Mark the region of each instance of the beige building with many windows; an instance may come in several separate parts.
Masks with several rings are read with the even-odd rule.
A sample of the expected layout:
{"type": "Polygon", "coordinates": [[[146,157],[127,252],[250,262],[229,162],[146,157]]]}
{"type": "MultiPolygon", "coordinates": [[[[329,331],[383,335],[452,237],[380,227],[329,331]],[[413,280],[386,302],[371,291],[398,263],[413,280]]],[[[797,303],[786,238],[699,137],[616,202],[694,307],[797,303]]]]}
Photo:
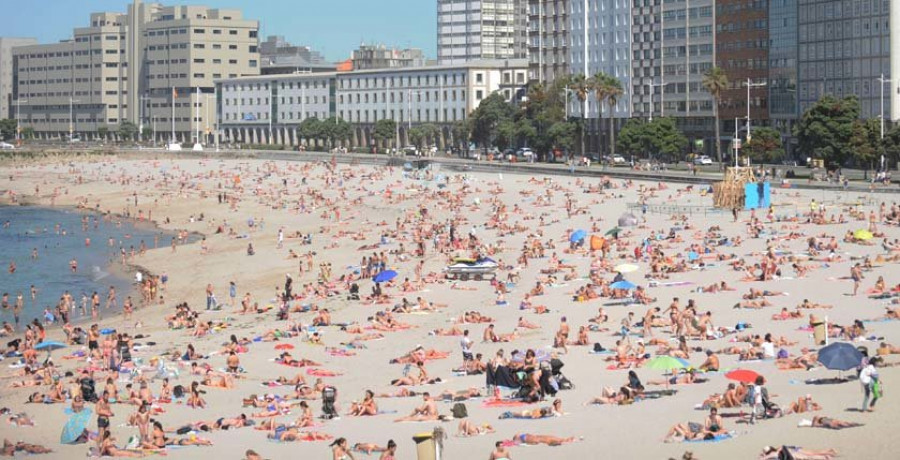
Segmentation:
{"type": "Polygon", "coordinates": [[[16,117],[15,108],[16,102],[13,97],[13,85],[14,87],[12,49],[15,47],[36,44],[37,40],[33,38],[0,37],[0,119],[9,118],[11,119],[16,117]]]}
{"type": "Polygon", "coordinates": [[[74,29],[74,39],[55,44],[14,48],[14,66],[19,95],[29,103],[21,105],[22,125],[33,129],[40,138],[64,137],[70,132],[91,139],[104,129],[114,134],[124,121],[144,126],[146,132],[155,127],[154,139],[169,142],[173,136],[180,142],[190,143],[209,140],[206,134],[216,131],[213,80],[259,74],[258,21],[244,20],[239,10],[212,9],[201,6],[164,6],[135,0],[126,13],[93,13],[89,27],[74,29]]]}

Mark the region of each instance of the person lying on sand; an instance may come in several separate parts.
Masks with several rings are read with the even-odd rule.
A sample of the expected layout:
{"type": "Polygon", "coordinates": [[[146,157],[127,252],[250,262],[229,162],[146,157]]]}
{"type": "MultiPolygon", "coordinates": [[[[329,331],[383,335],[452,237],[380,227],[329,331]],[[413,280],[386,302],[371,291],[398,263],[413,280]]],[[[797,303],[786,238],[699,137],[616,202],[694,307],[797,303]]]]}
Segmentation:
{"type": "Polygon", "coordinates": [[[469,437],[487,434],[496,432],[490,424],[485,423],[480,425],[473,424],[468,418],[464,418],[458,423],[457,437],[469,437]]]}
{"type": "Polygon", "coordinates": [[[757,458],[760,460],[778,460],[786,458],[791,458],[797,460],[833,460],[839,453],[834,449],[823,449],[813,450],[795,446],[786,446],[778,447],[766,446],[763,450],[762,454],[757,458]]]}
{"type": "Polygon", "coordinates": [[[823,416],[814,416],[812,420],[805,419],[798,422],[798,427],[816,427],[837,430],[848,428],[864,426],[860,423],[843,421],[823,416]]]}
{"type": "Polygon", "coordinates": [[[29,455],[53,453],[53,450],[39,445],[25,443],[20,441],[15,444],[4,438],[2,450],[0,448],[0,456],[6,456],[13,457],[16,452],[24,452],[29,455]]]}
{"type": "Polygon", "coordinates": [[[543,444],[550,446],[559,446],[565,444],[574,442],[577,438],[573,437],[569,437],[565,438],[549,435],[527,434],[516,434],[511,439],[514,444],[536,445],[543,444]]]}

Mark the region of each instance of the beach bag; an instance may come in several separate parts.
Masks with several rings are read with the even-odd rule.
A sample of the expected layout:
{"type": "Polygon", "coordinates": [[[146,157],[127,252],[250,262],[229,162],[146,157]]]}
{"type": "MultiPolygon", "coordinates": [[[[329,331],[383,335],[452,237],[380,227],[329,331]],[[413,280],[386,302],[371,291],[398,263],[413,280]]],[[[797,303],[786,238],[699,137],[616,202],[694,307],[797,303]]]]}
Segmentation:
{"type": "Polygon", "coordinates": [[[451,413],[455,419],[462,419],[468,417],[467,406],[463,403],[455,403],[451,409],[451,413]]]}
{"type": "Polygon", "coordinates": [[[883,396],[883,392],[882,385],[879,379],[874,379],[872,383],[872,392],[875,399],[879,399],[883,396]]]}
{"type": "Polygon", "coordinates": [[[173,397],[177,399],[179,399],[184,397],[185,389],[182,385],[176,385],[173,389],[173,397]]]}

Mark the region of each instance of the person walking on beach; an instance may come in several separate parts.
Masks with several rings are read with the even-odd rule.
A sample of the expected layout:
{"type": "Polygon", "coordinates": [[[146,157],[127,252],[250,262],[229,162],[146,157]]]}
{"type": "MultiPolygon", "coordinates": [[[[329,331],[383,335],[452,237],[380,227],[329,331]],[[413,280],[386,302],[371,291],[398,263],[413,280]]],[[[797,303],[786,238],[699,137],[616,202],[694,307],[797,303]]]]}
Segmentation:
{"type": "Polygon", "coordinates": [[[460,341],[460,345],[462,350],[463,362],[463,369],[468,370],[468,364],[473,360],[472,347],[473,342],[469,336],[469,330],[467,329],[463,331],[463,336],[460,341]]]}
{"type": "Polygon", "coordinates": [[[19,326],[21,313],[24,307],[24,299],[23,295],[20,290],[20,292],[18,292],[16,300],[14,304],[13,309],[15,328],[17,331],[19,326]]]}
{"type": "Polygon", "coordinates": [[[874,359],[866,363],[860,372],[859,377],[859,381],[863,389],[864,397],[861,409],[861,412],[872,412],[877,401],[880,395],[875,390],[875,388],[878,383],[879,376],[874,364],[874,359]],[[868,399],[872,397],[871,403],[868,399]]]}
{"type": "Polygon", "coordinates": [[[856,296],[862,280],[863,278],[862,271],[860,263],[856,263],[851,269],[850,276],[854,284],[852,296],[856,296]]]}
{"type": "Polygon", "coordinates": [[[277,241],[277,249],[281,249],[283,248],[284,238],[284,233],[283,228],[279,228],[278,232],[277,241]]]}
{"type": "Polygon", "coordinates": [[[211,283],[209,283],[206,288],[206,311],[216,307],[216,301],[215,296],[213,291],[213,287],[211,283]]]}
{"type": "Polygon", "coordinates": [[[235,306],[236,294],[237,296],[236,284],[234,281],[230,281],[229,286],[229,297],[230,305],[232,308],[235,306]]]}
{"type": "Polygon", "coordinates": [[[117,308],[118,304],[117,300],[116,293],[114,286],[110,286],[107,297],[106,309],[113,308],[117,308]]]}

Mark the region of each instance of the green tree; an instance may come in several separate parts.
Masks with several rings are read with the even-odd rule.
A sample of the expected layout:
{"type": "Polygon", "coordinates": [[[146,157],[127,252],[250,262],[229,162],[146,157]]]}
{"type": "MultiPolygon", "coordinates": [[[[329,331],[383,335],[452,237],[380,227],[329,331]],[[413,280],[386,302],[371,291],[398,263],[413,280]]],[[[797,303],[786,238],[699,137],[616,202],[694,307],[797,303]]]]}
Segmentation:
{"type": "Polygon", "coordinates": [[[321,122],[320,127],[320,135],[324,138],[328,140],[331,148],[335,148],[339,143],[348,141],[352,137],[353,129],[349,123],[341,118],[331,117],[321,122]]]}
{"type": "Polygon", "coordinates": [[[509,119],[500,122],[497,128],[494,144],[498,149],[502,150],[514,147],[517,138],[516,131],[516,125],[514,121],[509,119]]]}
{"type": "Polygon", "coordinates": [[[781,135],[777,130],[767,127],[762,127],[753,129],[750,142],[746,143],[741,150],[743,154],[749,156],[754,163],[775,163],[781,160],[785,153],[783,148],[781,135]]]}
{"type": "Polygon", "coordinates": [[[22,138],[27,139],[34,139],[35,135],[35,130],[31,127],[26,127],[22,129],[22,138]]]}
{"type": "Polygon", "coordinates": [[[134,140],[138,132],[138,127],[133,123],[129,121],[124,121],[126,122],[122,122],[118,128],[118,133],[122,141],[129,140],[134,140]]]}
{"type": "Polygon", "coordinates": [[[439,132],[439,128],[433,124],[421,124],[413,127],[409,133],[410,142],[420,150],[422,150],[429,145],[434,142],[439,132]]]}
{"type": "MultiPolygon", "coordinates": [[[[615,154],[614,111],[619,99],[624,93],[623,85],[619,79],[611,75],[602,72],[595,76],[595,85],[603,89],[594,89],[597,91],[598,99],[598,104],[602,104],[604,100],[608,105],[610,117],[608,122],[609,131],[610,155],[615,154]],[[604,95],[602,99],[599,98],[600,94],[604,95]]],[[[602,117],[602,111],[598,112],[602,117]]]]}
{"type": "Polygon", "coordinates": [[[561,77],[545,85],[538,83],[530,86],[526,99],[521,106],[517,116],[517,133],[520,139],[525,139],[540,159],[546,158],[554,145],[549,130],[556,123],[564,121],[566,112],[565,101],[565,88],[568,83],[568,78],[561,77]]]}
{"type": "Polygon", "coordinates": [[[852,123],[851,134],[848,144],[851,154],[851,158],[856,166],[862,168],[874,168],[875,162],[881,155],[883,150],[883,146],[880,140],[880,121],[876,119],[871,119],[867,120],[857,120],[852,123]]]}
{"type": "Polygon", "coordinates": [[[470,127],[469,122],[463,120],[454,122],[454,123],[451,129],[451,133],[453,137],[455,144],[462,149],[466,149],[469,141],[470,131],[470,127]]]}
{"type": "Polygon", "coordinates": [[[100,138],[104,140],[108,139],[109,132],[110,132],[108,127],[104,126],[98,128],[97,133],[100,138]]]}
{"type": "Polygon", "coordinates": [[[322,121],[315,117],[311,117],[303,120],[299,125],[298,130],[300,137],[309,141],[315,141],[323,139],[322,121]]]}
{"type": "Polygon", "coordinates": [[[804,113],[795,128],[795,134],[798,139],[798,150],[803,156],[824,159],[828,165],[842,165],[850,158],[849,141],[852,134],[853,124],[859,117],[860,108],[857,96],[849,96],[842,99],[837,99],[830,95],[825,95],[804,113]]]}
{"type": "Polygon", "coordinates": [[[573,93],[580,104],[579,105],[581,112],[580,147],[581,146],[580,152],[583,156],[585,152],[584,136],[586,117],[585,102],[591,90],[591,83],[584,74],[576,74],[570,78],[569,85],[569,90],[573,93]]]}
{"type": "Polygon", "coordinates": [[[380,119],[375,124],[373,135],[375,140],[384,143],[390,140],[394,140],[396,136],[396,131],[397,125],[395,121],[390,119],[380,119]]]}
{"type": "Polygon", "coordinates": [[[896,124],[894,128],[886,132],[882,143],[882,147],[886,160],[886,167],[890,168],[895,167],[900,159],[900,124],[896,124]]]}
{"type": "Polygon", "coordinates": [[[712,67],[703,75],[702,86],[714,97],[714,102],[713,107],[714,111],[715,127],[716,151],[717,160],[722,166],[721,140],[720,131],[719,108],[722,92],[728,87],[728,78],[724,70],[718,67],[712,67]]]}
{"type": "Polygon", "coordinates": [[[551,146],[563,149],[570,151],[574,147],[578,134],[578,130],[579,128],[577,124],[569,121],[560,121],[553,124],[548,131],[547,136],[550,140],[551,146]]]}
{"type": "Polygon", "coordinates": [[[668,160],[680,159],[688,144],[688,140],[677,128],[673,119],[667,117],[663,118],[655,118],[652,122],[639,119],[632,119],[628,121],[619,133],[618,144],[619,149],[626,153],[641,157],[645,155],[650,158],[658,157],[668,160]]]}
{"type": "Polygon", "coordinates": [[[7,140],[15,137],[15,133],[17,125],[17,121],[14,119],[0,119],[0,140],[7,140]]]}
{"type": "Polygon", "coordinates": [[[513,107],[506,101],[502,95],[496,93],[490,95],[481,101],[479,105],[470,117],[471,129],[471,136],[474,141],[480,145],[487,147],[493,145],[498,135],[498,130],[502,122],[513,120],[514,111],[513,107]]]}

